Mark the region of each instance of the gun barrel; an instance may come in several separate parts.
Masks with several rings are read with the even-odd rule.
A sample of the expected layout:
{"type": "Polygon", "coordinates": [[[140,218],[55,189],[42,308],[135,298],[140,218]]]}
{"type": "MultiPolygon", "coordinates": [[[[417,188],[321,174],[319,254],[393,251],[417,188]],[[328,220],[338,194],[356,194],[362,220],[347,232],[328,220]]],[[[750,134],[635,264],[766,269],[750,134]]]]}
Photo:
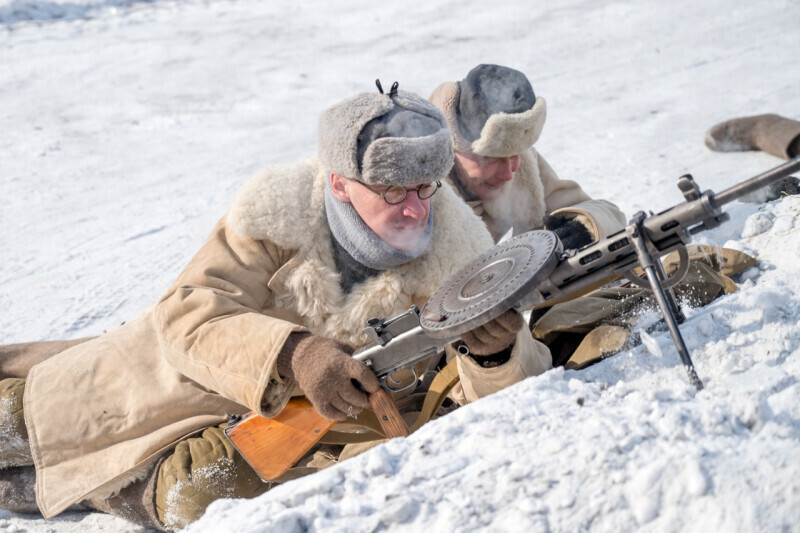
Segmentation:
{"type": "Polygon", "coordinates": [[[754,191],[786,177],[795,172],[800,171],[800,155],[785,163],[772,169],[741,183],[724,190],[713,197],[713,202],[717,208],[754,191]]]}
{"type": "MultiPolygon", "coordinates": [[[[696,199],[679,204],[657,214],[647,217],[643,222],[643,228],[654,251],[660,256],[673,250],[690,239],[690,233],[697,232],[700,223],[706,229],[713,227],[712,222],[722,216],[720,207],[749,193],[786,177],[800,170],[800,155],[788,162],[725,190],[718,194],[708,191],[700,195],[696,199]]],[[[614,273],[618,274],[628,266],[633,267],[637,263],[633,247],[626,232],[620,231],[580,250],[575,255],[564,260],[558,265],[550,277],[550,282],[557,288],[571,294],[582,291],[585,286],[592,286],[593,282],[614,273]]],[[[556,292],[550,296],[561,298],[556,292]]]]}

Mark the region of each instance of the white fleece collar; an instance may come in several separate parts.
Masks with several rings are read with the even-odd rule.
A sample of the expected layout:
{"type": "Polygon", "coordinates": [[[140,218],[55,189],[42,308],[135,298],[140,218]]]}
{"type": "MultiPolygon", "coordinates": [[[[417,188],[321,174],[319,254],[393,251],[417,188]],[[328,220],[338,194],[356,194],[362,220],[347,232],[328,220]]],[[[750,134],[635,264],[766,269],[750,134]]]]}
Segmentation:
{"type": "Polygon", "coordinates": [[[257,174],[242,187],[235,199],[227,216],[227,223],[238,234],[260,240],[267,240],[283,249],[299,251],[285,280],[285,303],[305,319],[312,332],[336,338],[354,346],[364,345],[368,340],[361,331],[367,318],[392,316],[407,309],[414,301],[426,299],[465,264],[491,247],[494,241],[483,223],[447,184],[431,198],[437,215],[428,250],[418,258],[357,285],[345,296],[340,287],[331,249],[331,239],[324,208],[324,188],[328,174],[313,158],[293,165],[271,167],[257,174]]]}

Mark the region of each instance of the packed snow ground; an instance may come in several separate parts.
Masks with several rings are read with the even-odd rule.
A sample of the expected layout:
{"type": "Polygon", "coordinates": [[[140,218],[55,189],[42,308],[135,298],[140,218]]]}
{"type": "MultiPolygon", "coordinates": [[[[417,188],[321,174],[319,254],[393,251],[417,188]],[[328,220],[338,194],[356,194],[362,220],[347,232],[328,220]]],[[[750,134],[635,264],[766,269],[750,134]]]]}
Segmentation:
{"type": "MultiPolygon", "coordinates": [[[[800,6],[795,0],[635,2],[574,0],[552,4],[427,1],[418,3],[201,1],[0,1],[0,250],[0,343],[79,337],[110,330],[154,302],[195,252],[249,173],[269,163],[286,162],[314,153],[316,118],[325,107],[357,92],[373,90],[375,77],[427,95],[440,81],[461,79],[479,61],[505,64],[525,71],[548,104],[548,122],[537,146],[561,177],[579,180],[590,195],[614,200],[628,215],[641,208],[658,211],[681,201],[674,179],[690,171],[703,188],[722,189],[780,163],[764,153],[716,154],[704,148],[702,136],[717,121],[740,115],[777,111],[800,119],[800,6]]],[[[800,199],[788,198],[768,205],[731,205],[732,221],[701,239],[756,254],[761,263],[738,279],[743,290],[689,313],[682,329],[706,389],[698,394],[689,385],[667,334],[646,336],[646,344],[581,372],[554,370],[433,422],[408,439],[394,441],[318,475],[290,483],[252,501],[218,501],[193,531],[474,530],[535,531],[559,530],[738,531],[795,529],[800,522],[800,335],[797,326],[800,309],[800,199]]],[[[32,531],[137,530],[136,526],[99,514],[70,513],[49,521],[0,511],[0,528],[32,531]]]]}

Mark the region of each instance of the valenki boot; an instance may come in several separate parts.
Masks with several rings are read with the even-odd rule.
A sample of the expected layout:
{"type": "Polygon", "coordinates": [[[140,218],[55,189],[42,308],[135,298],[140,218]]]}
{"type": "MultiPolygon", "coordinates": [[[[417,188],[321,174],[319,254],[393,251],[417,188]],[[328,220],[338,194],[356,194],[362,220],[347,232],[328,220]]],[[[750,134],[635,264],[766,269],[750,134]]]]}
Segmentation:
{"type": "Polygon", "coordinates": [[[0,380],[0,469],[33,465],[33,461],[29,444],[27,430],[25,426],[23,411],[23,396],[26,380],[18,378],[8,378],[0,380]]]}
{"type": "Polygon", "coordinates": [[[733,119],[717,124],[708,131],[705,138],[705,143],[710,149],[723,152],[755,150],[760,150],[784,159],[790,159],[800,154],[800,122],[774,114],[760,115],[733,119]]]}
{"type": "Polygon", "coordinates": [[[113,515],[155,531],[164,531],[168,530],[159,519],[156,510],[156,488],[157,474],[162,461],[158,461],[143,473],[142,477],[133,483],[127,486],[114,495],[104,498],[93,498],[82,501],[80,507],[113,515]]]}
{"type": "Polygon", "coordinates": [[[0,470],[0,508],[16,513],[37,514],[40,512],[36,503],[35,492],[35,482],[36,476],[34,466],[24,466],[22,467],[6,468],[0,470]]]}

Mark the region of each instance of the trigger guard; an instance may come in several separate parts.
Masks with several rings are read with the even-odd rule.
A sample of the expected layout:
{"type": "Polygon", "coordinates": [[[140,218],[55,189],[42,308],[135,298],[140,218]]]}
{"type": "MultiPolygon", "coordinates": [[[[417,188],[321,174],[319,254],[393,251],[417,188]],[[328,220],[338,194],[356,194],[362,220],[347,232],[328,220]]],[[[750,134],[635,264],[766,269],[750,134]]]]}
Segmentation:
{"type": "MultiPolygon", "coordinates": [[[[665,280],[661,282],[662,288],[667,289],[677,285],[684,277],[687,273],[689,268],[689,258],[688,251],[684,245],[677,249],[679,258],[679,265],[677,270],[665,280]]],[[[623,273],[628,280],[635,285],[641,288],[650,289],[650,284],[646,277],[636,275],[631,269],[623,273]]]]}
{"type": "Polygon", "coordinates": [[[419,379],[419,378],[413,366],[412,366],[407,369],[413,374],[413,379],[409,380],[408,384],[400,387],[396,387],[392,385],[392,381],[396,384],[401,384],[401,382],[394,380],[393,377],[394,373],[387,376],[384,383],[386,389],[392,392],[401,392],[413,387],[415,387],[419,379]]]}

